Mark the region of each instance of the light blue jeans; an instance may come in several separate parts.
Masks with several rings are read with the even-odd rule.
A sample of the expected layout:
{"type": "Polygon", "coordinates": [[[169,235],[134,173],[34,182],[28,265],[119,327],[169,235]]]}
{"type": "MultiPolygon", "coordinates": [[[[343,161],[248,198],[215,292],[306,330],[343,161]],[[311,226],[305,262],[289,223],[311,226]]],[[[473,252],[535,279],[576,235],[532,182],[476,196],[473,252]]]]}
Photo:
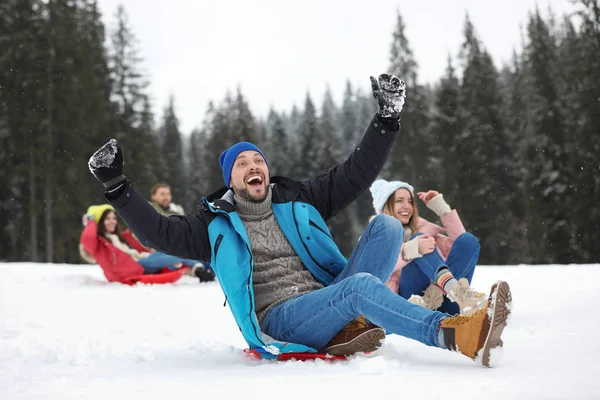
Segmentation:
{"type": "Polygon", "coordinates": [[[191,267],[199,261],[184,259],[166,254],[161,252],[155,251],[147,257],[140,260],[138,262],[144,269],[145,274],[153,274],[160,273],[161,270],[166,267],[172,270],[176,269],[174,265],[178,263],[182,263],[187,266],[191,267]]]}
{"type": "MultiPolygon", "coordinates": [[[[446,261],[442,259],[436,249],[432,252],[414,260],[403,268],[399,288],[399,295],[406,299],[410,298],[412,294],[422,295],[424,290],[433,282],[436,282],[438,270],[442,267],[447,267],[457,280],[464,277],[471,282],[480,252],[480,245],[478,239],[470,233],[463,233],[454,242],[446,261]]],[[[459,305],[444,297],[444,301],[442,305],[438,310],[452,314],[460,313],[459,305]]],[[[422,234],[413,234],[413,238],[422,234]]]]}
{"type": "Polygon", "coordinates": [[[346,267],[330,286],[295,297],[273,308],[264,319],[261,327],[264,332],[277,340],[304,344],[321,351],[335,334],[356,317],[364,315],[366,319],[392,333],[398,334],[421,342],[427,345],[438,347],[438,332],[441,320],[449,315],[436,311],[432,311],[412,304],[388,288],[385,284],[394,268],[403,240],[403,228],[400,222],[394,218],[386,215],[379,215],[371,222],[362,236],[346,267]]]}

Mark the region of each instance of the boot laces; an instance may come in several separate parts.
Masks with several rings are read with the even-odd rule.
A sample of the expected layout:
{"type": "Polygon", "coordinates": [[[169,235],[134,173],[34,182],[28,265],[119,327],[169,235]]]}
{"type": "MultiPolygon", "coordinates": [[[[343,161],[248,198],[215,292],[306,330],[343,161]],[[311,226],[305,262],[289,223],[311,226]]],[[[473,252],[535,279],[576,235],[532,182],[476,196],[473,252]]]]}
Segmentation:
{"type": "Polygon", "coordinates": [[[484,294],[480,293],[468,286],[456,285],[453,289],[454,295],[459,302],[462,302],[468,299],[475,299],[480,300],[478,299],[484,300],[484,294]]]}
{"type": "Polygon", "coordinates": [[[457,314],[453,316],[446,319],[445,323],[449,325],[462,325],[469,322],[473,321],[475,317],[476,317],[483,312],[485,312],[486,311],[482,309],[477,311],[471,315],[467,316],[461,315],[462,314],[457,314]]]}

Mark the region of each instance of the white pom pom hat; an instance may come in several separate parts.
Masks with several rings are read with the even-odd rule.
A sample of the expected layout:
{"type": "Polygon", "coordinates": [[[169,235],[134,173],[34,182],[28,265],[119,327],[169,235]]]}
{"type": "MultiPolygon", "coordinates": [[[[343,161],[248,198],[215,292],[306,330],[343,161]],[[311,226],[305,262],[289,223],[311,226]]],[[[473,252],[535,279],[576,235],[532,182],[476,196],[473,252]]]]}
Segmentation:
{"type": "Polygon", "coordinates": [[[371,185],[370,189],[373,199],[373,206],[375,211],[378,215],[382,213],[385,204],[391,195],[397,190],[403,188],[409,190],[414,199],[414,188],[409,184],[405,182],[399,181],[387,181],[382,179],[378,179],[371,185]]]}

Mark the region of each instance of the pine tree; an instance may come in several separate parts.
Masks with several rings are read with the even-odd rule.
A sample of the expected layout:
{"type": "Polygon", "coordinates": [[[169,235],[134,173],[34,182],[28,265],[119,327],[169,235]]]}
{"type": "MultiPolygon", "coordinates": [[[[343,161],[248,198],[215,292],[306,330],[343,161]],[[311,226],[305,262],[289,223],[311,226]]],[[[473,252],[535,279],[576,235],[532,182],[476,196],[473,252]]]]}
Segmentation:
{"type": "Polygon", "coordinates": [[[509,155],[512,155],[515,190],[511,197],[510,208],[513,212],[514,217],[510,224],[508,233],[509,249],[507,257],[509,263],[529,263],[533,261],[529,247],[530,241],[526,240],[527,228],[525,224],[524,205],[528,196],[524,183],[524,177],[522,173],[524,162],[524,132],[527,122],[525,100],[523,94],[524,78],[522,57],[515,52],[513,56],[512,65],[504,68],[500,75],[501,87],[503,99],[502,118],[505,124],[506,134],[508,141],[509,155]]]}
{"type": "Polygon", "coordinates": [[[393,146],[384,176],[391,179],[407,181],[417,188],[428,189],[432,183],[429,178],[433,174],[429,172],[429,160],[428,156],[430,143],[427,130],[429,107],[426,88],[418,84],[417,65],[408,41],[404,33],[405,27],[402,16],[398,10],[396,28],[393,35],[390,57],[390,63],[389,72],[404,80],[407,86],[407,98],[400,119],[401,128],[399,134],[399,138],[393,146]]]}
{"type": "Polygon", "coordinates": [[[467,229],[477,236],[481,245],[481,262],[502,264],[506,262],[509,243],[508,235],[510,222],[513,218],[511,206],[512,195],[515,191],[513,167],[509,157],[508,142],[501,111],[502,101],[498,74],[490,56],[477,37],[472,24],[467,15],[464,30],[465,39],[460,54],[464,70],[460,93],[460,108],[463,114],[461,123],[462,133],[456,143],[463,157],[458,157],[456,161],[460,169],[456,179],[460,191],[460,212],[467,229]]]}
{"type": "Polygon", "coordinates": [[[600,129],[600,116],[598,102],[600,95],[600,62],[597,57],[600,52],[600,2],[596,0],[581,0],[576,2],[577,8],[575,23],[566,20],[564,36],[559,45],[559,66],[557,70],[561,77],[558,81],[564,119],[565,138],[571,145],[568,156],[572,177],[569,183],[569,192],[572,196],[567,203],[571,210],[571,217],[566,228],[571,231],[572,262],[594,262],[600,255],[600,232],[597,228],[600,224],[600,213],[595,201],[600,195],[600,170],[598,164],[598,154],[600,154],[600,140],[597,133],[600,129]],[[580,27],[578,32],[573,25],[580,27]]]}
{"type": "MultiPolygon", "coordinates": [[[[260,148],[267,148],[266,144],[258,139],[257,123],[249,107],[247,102],[240,89],[238,89],[235,99],[228,93],[222,103],[215,109],[212,121],[211,130],[208,141],[206,158],[207,166],[207,179],[209,192],[216,191],[224,185],[222,172],[219,162],[219,157],[223,151],[238,142],[243,141],[247,141],[255,144],[260,148]]],[[[265,154],[268,160],[269,155],[265,154]]]]}
{"type": "Polygon", "coordinates": [[[135,130],[137,140],[135,146],[136,155],[139,161],[137,164],[140,168],[136,175],[136,185],[142,193],[150,195],[150,190],[152,186],[160,180],[161,173],[166,169],[165,161],[160,152],[161,146],[157,130],[155,126],[154,115],[148,95],[143,95],[143,103],[139,126],[135,130]]]}
{"type": "MultiPolygon", "coordinates": [[[[320,171],[327,171],[337,164],[344,161],[345,157],[341,154],[340,136],[336,119],[338,112],[333,100],[329,87],[327,87],[324,97],[319,120],[318,132],[320,136],[320,150],[318,158],[321,162],[320,171]]],[[[355,203],[353,203],[329,220],[328,223],[331,233],[340,250],[346,257],[350,256],[358,238],[355,203]]]]}
{"type": "Polygon", "coordinates": [[[460,192],[469,188],[460,188],[457,184],[457,176],[461,173],[457,166],[457,159],[466,156],[457,145],[457,139],[461,136],[463,131],[461,117],[462,113],[459,102],[460,94],[460,83],[457,77],[453,66],[451,57],[449,57],[446,72],[435,92],[435,107],[432,117],[431,136],[432,134],[431,160],[436,180],[435,187],[454,208],[463,209],[460,203],[460,192]]]}
{"type": "Polygon", "coordinates": [[[232,129],[231,136],[236,142],[241,141],[245,141],[253,143],[259,147],[264,146],[264,143],[258,133],[256,121],[245,98],[242,93],[240,88],[238,88],[236,97],[234,102],[231,115],[232,119],[232,129]]]}
{"type": "Polygon", "coordinates": [[[356,121],[358,116],[357,114],[356,103],[350,81],[346,81],[346,88],[344,93],[342,107],[339,114],[339,121],[341,140],[342,149],[344,153],[350,152],[357,145],[358,135],[356,129],[356,121]]]}
{"type": "Polygon", "coordinates": [[[289,145],[292,149],[296,149],[289,159],[289,169],[288,175],[295,178],[303,174],[302,170],[296,172],[296,166],[299,165],[299,156],[302,145],[302,139],[300,135],[300,126],[302,118],[302,114],[296,105],[294,104],[288,117],[282,116],[284,127],[288,136],[288,141],[289,145]]]}
{"type": "Polygon", "coordinates": [[[298,130],[298,138],[300,142],[300,146],[299,157],[294,168],[294,174],[296,179],[309,179],[321,173],[325,172],[322,167],[321,160],[319,160],[320,148],[324,145],[319,140],[321,136],[319,132],[319,123],[315,107],[309,93],[306,94],[304,112],[298,130]]]}
{"type": "Polygon", "coordinates": [[[138,42],[130,26],[127,13],[121,4],[116,11],[116,27],[111,34],[111,44],[110,65],[112,81],[112,96],[116,109],[116,113],[114,134],[121,146],[127,153],[127,170],[131,177],[135,177],[137,189],[148,197],[150,189],[156,182],[157,172],[162,170],[157,164],[161,158],[157,152],[155,133],[148,127],[148,123],[153,117],[147,93],[148,82],[141,72],[141,66],[142,60],[138,53],[138,42]]]}
{"type": "Polygon", "coordinates": [[[267,150],[269,166],[271,176],[279,175],[280,176],[288,176],[290,173],[295,161],[294,156],[294,152],[291,146],[290,139],[287,132],[282,118],[272,108],[268,114],[267,123],[267,150]]]}
{"type": "Polygon", "coordinates": [[[165,169],[161,179],[170,185],[173,201],[177,203],[184,199],[186,188],[185,184],[186,180],[184,164],[184,157],[182,137],[179,128],[179,122],[175,111],[174,96],[171,95],[168,104],[163,113],[163,121],[160,128],[161,146],[160,156],[164,159],[165,165],[165,169]]]}
{"type": "MultiPolygon", "coordinates": [[[[354,140],[355,146],[349,149],[346,156],[349,155],[360,142],[366,130],[369,126],[378,109],[378,105],[371,92],[364,95],[360,89],[356,91],[355,100],[356,114],[354,132],[355,130],[355,138],[354,140]]],[[[372,204],[373,199],[369,190],[366,190],[355,200],[356,218],[359,234],[368,225],[370,217],[374,215],[374,210],[372,204]]],[[[383,175],[385,175],[385,170],[390,163],[389,159],[384,166],[384,171],[383,175]]]]}
{"type": "Polygon", "coordinates": [[[209,137],[212,131],[212,126],[215,110],[213,103],[209,102],[201,128],[193,131],[189,139],[188,154],[188,179],[186,199],[186,210],[194,211],[203,197],[211,194],[207,183],[206,176],[211,172],[206,162],[207,157],[209,137]]]}
{"type": "Polygon", "coordinates": [[[529,248],[535,262],[558,263],[570,262],[571,258],[569,247],[569,234],[567,229],[570,213],[568,188],[570,179],[567,167],[567,152],[568,146],[565,135],[557,85],[557,50],[556,41],[538,11],[530,17],[527,29],[529,42],[525,52],[527,126],[525,130],[525,159],[524,170],[526,175],[525,186],[528,196],[525,200],[525,219],[527,226],[529,248]]]}
{"type": "Polygon", "coordinates": [[[187,174],[188,182],[186,186],[185,209],[189,212],[195,210],[203,197],[209,195],[206,190],[204,181],[206,172],[206,167],[204,163],[206,139],[207,141],[206,131],[202,129],[194,129],[189,138],[189,146],[187,147],[189,164],[188,163],[187,174]]]}
{"type": "Polygon", "coordinates": [[[37,261],[42,257],[39,253],[40,241],[44,237],[40,228],[40,219],[42,212],[40,206],[40,187],[44,169],[45,152],[40,139],[41,127],[41,113],[39,105],[43,103],[43,93],[39,82],[46,79],[44,64],[37,58],[45,54],[40,42],[44,34],[44,23],[39,12],[40,2],[35,0],[11,0],[0,3],[0,38],[2,38],[2,51],[0,55],[0,117],[2,125],[2,133],[0,137],[2,165],[0,176],[0,187],[3,199],[0,204],[0,258],[11,260],[29,259],[37,261]]]}

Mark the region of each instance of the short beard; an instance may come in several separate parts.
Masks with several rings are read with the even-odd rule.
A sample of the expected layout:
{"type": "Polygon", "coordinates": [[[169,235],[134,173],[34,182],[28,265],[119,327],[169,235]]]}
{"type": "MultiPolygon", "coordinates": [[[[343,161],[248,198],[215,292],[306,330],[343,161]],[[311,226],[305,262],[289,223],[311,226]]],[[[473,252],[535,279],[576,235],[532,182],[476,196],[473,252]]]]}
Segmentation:
{"type": "Polygon", "coordinates": [[[254,203],[260,203],[262,202],[266,199],[268,192],[266,189],[264,196],[261,198],[255,198],[251,197],[251,196],[246,188],[236,188],[235,186],[233,187],[235,195],[240,198],[254,203]]]}

